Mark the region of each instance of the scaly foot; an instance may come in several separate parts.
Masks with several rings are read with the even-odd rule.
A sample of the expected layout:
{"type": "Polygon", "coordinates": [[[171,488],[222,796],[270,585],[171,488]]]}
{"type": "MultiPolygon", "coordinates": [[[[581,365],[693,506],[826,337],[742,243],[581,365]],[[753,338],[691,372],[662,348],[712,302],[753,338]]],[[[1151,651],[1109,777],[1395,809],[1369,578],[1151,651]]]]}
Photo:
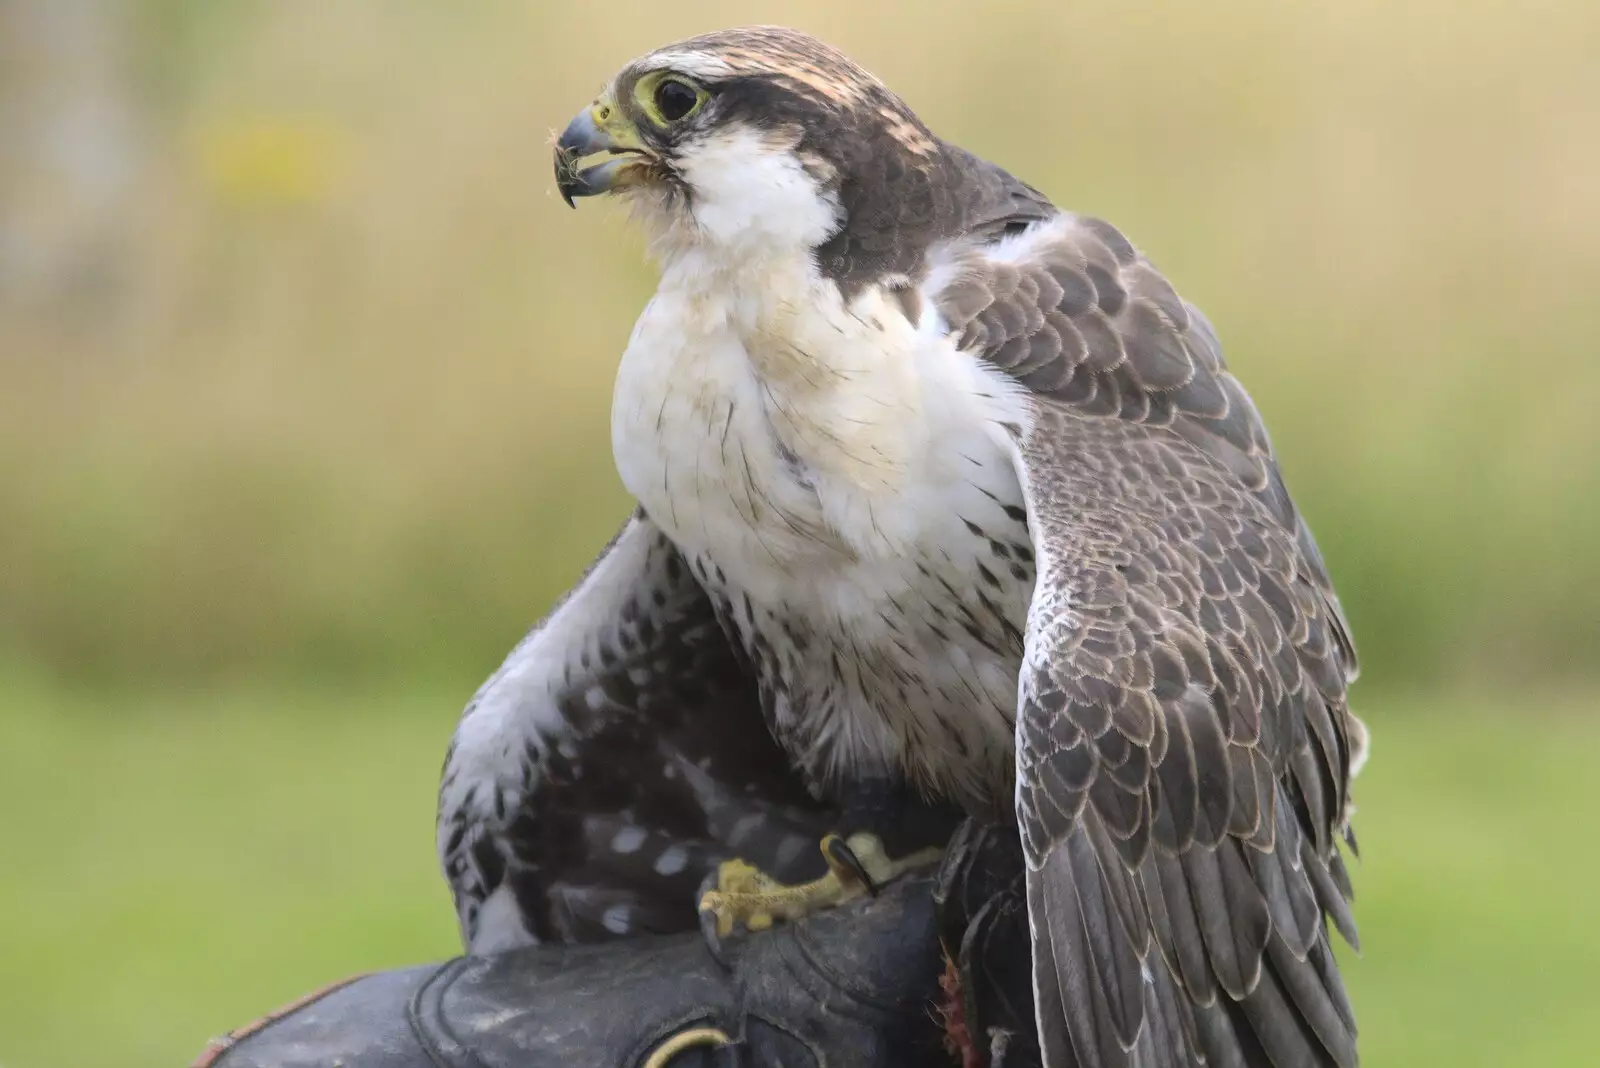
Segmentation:
{"type": "Polygon", "coordinates": [[[830,908],[866,894],[875,894],[882,885],[911,870],[938,862],[941,856],[940,849],[925,849],[899,859],[890,859],[877,836],[861,832],[845,839],[834,833],[825,837],[819,846],[829,869],[828,874],[807,884],[785,885],[739,859],[727,861],[719,866],[714,887],[703,892],[699,905],[702,929],[714,946],[740,926],[751,931],[768,929],[777,920],[795,920],[820,909],[830,908]]]}

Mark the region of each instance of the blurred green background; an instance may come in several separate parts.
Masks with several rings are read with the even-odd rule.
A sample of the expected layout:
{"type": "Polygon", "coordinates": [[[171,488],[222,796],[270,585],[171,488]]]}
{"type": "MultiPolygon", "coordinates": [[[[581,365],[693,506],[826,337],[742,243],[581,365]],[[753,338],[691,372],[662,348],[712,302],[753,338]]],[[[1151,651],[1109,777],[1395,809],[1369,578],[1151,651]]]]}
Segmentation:
{"type": "Polygon", "coordinates": [[[404,0],[0,0],[0,828],[0,1065],[10,1068],[182,1065],[212,1035],[331,978],[453,953],[454,921],[432,857],[432,791],[460,703],[613,532],[628,507],[609,462],[609,390],[617,356],[654,279],[615,210],[566,211],[552,192],[546,139],[630,56],[692,32],[755,20],[795,24],[837,43],[881,75],[938,131],[1018,173],[1067,206],[1115,220],[1208,312],[1270,425],[1298,501],[1312,519],[1353,622],[1366,668],[1355,702],[1374,732],[1374,757],[1357,787],[1364,861],[1355,872],[1365,955],[1347,963],[1368,1065],[1591,1065],[1600,923],[1591,835],[1599,815],[1600,429],[1593,412],[1600,379],[1600,7],[1580,1],[1112,2],[551,4],[404,0]]]}

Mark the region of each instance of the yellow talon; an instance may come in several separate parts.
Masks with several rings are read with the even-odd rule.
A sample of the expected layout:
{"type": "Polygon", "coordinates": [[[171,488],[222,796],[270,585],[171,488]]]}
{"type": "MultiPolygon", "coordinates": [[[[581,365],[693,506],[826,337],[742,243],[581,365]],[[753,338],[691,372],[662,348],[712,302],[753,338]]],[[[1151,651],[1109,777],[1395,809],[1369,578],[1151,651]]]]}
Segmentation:
{"type": "Polygon", "coordinates": [[[776,920],[797,920],[813,912],[833,907],[872,892],[907,871],[939,861],[939,849],[926,849],[895,861],[889,858],[877,836],[860,832],[846,840],[833,833],[824,838],[819,846],[830,871],[813,882],[784,885],[740,859],[727,861],[719,866],[716,888],[705,893],[699,902],[700,913],[714,916],[717,937],[730,936],[738,925],[752,931],[769,929],[776,920]]]}

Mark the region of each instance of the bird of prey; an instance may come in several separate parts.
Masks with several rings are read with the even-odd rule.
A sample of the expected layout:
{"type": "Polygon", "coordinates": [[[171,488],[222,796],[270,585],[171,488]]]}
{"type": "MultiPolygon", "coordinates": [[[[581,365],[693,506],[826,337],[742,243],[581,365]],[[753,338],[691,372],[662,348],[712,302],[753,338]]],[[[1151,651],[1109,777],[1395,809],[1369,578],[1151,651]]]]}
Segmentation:
{"type": "Polygon", "coordinates": [[[1016,827],[1023,857],[1038,1043],[1048,1066],[1355,1065],[1357,1032],[1330,947],[1329,925],[1355,941],[1340,839],[1349,843],[1350,784],[1366,753],[1366,731],[1346,703],[1357,662],[1347,625],[1312,534],[1291,501],[1259,412],[1224,362],[1214,329],[1116,228],[1058,208],[1037,189],[935,135],[899,97],[842,53],[794,30],[760,27],[716,32],[664,47],[626,65],[557,139],[557,183],[565,199],[609,193],[632,208],[662,276],[621,357],[611,421],[615,462],[640,508],[568,598],[516,649],[463,715],[441,786],[440,849],[470,949],[693,926],[698,880],[715,929],[763,925],[868,889],[906,866],[885,843],[893,808],[908,798],[1016,827]],[[823,828],[827,872],[799,886],[797,843],[823,828]]]}

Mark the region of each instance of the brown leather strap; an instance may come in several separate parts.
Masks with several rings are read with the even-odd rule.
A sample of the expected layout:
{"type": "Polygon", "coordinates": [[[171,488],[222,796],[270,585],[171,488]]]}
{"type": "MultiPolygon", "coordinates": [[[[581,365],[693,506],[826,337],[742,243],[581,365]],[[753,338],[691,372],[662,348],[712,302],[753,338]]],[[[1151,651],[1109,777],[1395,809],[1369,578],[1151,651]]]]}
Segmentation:
{"type": "Polygon", "coordinates": [[[241,1040],[260,1031],[272,1023],[345,987],[372,973],[360,973],[329,984],[313,991],[219,1037],[211,1039],[207,1047],[192,1064],[190,1068],[211,1068],[221,1055],[241,1040]]]}

